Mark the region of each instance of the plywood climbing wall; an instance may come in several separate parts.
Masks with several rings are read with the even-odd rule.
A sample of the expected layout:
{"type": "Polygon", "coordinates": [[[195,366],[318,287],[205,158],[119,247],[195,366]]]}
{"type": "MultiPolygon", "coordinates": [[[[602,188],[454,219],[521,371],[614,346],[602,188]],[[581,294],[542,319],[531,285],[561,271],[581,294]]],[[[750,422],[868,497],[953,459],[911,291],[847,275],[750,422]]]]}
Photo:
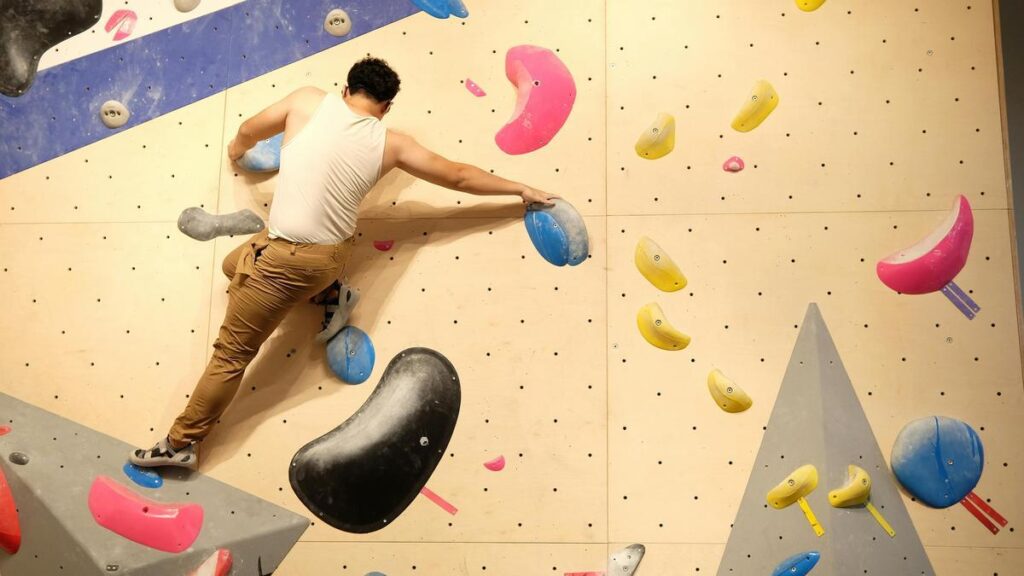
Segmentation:
{"type": "MultiPolygon", "coordinates": [[[[515,200],[484,201],[393,174],[364,203],[355,256],[346,273],[364,296],[351,322],[369,333],[377,347],[378,364],[366,385],[348,386],[334,378],[312,336],[319,326],[316,308],[300,306],[265,345],[223,422],[205,446],[203,472],[299,513],[307,513],[288,486],[288,462],[299,447],[340,423],[363,403],[390,357],[410,346],[432,347],[450,358],[463,380],[462,413],[446,457],[427,485],[460,509],[453,517],[421,497],[390,528],[365,536],[348,535],[315,521],[277,575],[550,574],[603,570],[608,552],[635,541],[648,547],[639,575],[715,573],[807,306],[817,301],[885,457],[903,423],[935,413],[971,422],[985,443],[989,464],[978,488],[1012,523],[994,537],[959,507],[938,511],[904,500],[938,575],[1007,574],[1024,572],[1024,543],[1012,527],[1024,515],[1021,372],[992,6],[982,1],[829,2],[806,14],[791,1],[745,2],[470,0],[467,20],[412,15],[0,180],[0,385],[3,391],[131,443],[148,446],[171,424],[203,369],[227,302],[220,262],[241,238],[199,243],[177,232],[177,215],[191,205],[222,214],[247,207],[266,217],[276,178],[242,174],[226,161],[224,149],[242,120],[304,83],[339,92],[350,64],[367,52],[387,59],[403,77],[403,89],[386,123],[445,155],[567,197],[587,219],[592,256],[579,268],[552,268],[530,246],[515,200]],[[575,76],[579,96],[569,120],[551,144],[532,154],[508,157],[494,145],[494,135],[515,109],[515,92],[504,77],[504,52],[526,42],[554,50],[575,76]],[[875,261],[917,240],[940,223],[958,193],[970,198],[977,224],[971,257],[957,281],[983,308],[971,322],[939,295],[899,296],[877,281],[875,261]],[[691,282],[684,290],[666,295],[647,283],[632,264],[639,237],[653,237],[679,264],[691,282]],[[636,331],[636,310],[652,300],[694,341],[682,352],[651,348],[636,331]],[[769,79],[780,95],[779,107],[758,129],[742,135],[728,126],[754,83],[769,79]],[[632,144],[660,111],[675,115],[678,141],[672,154],[654,161],[637,157],[632,144]],[[748,390],[755,405],[740,415],[717,410],[703,382],[715,367],[748,390]],[[488,472],[481,463],[500,454],[509,462],[503,472],[488,472]],[[726,173],[721,164],[735,154],[746,162],[742,173],[726,173]],[[478,99],[465,89],[469,77],[489,93],[478,99]],[[395,240],[391,252],[375,251],[372,240],[395,240]]],[[[101,28],[74,40],[75,57],[112,46],[101,28]]],[[[191,17],[161,8],[149,30],[168,28],[191,17]]]]}

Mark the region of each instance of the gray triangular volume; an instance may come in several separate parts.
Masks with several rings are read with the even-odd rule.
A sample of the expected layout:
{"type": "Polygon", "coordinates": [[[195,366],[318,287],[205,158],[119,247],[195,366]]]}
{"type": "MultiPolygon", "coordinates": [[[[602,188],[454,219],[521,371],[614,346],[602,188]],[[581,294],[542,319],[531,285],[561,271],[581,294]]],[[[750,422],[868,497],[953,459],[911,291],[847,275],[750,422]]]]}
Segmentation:
{"type": "Polygon", "coordinates": [[[820,564],[810,573],[814,576],[876,575],[934,576],[934,572],[908,514],[817,305],[809,306],[747,485],[718,572],[718,576],[744,576],[771,573],[784,559],[801,552],[818,551],[821,555],[820,564]],[[780,510],[767,506],[767,493],[801,465],[813,464],[819,471],[819,485],[806,499],[825,531],[824,537],[817,537],[797,504],[780,510]],[[833,508],[828,501],[828,492],[845,484],[850,463],[865,469],[872,477],[871,501],[895,530],[896,536],[891,539],[865,508],[833,508]]]}
{"type": "Polygon", "coordinates": [[[233,574],[255,574],[259,565],[265,575],[276,569],[308,526],[308,519],[203,475],[166,474],[161,489],[148,489],[135,484],[121,471],[131,447],[120,441],[6,395],[0,393],[0,419],[11,427],[11,432],[0,437],[0,466],[9,482],[19,513],[22,536],[21,549],[12,556],[0,551],[0,572],[5,576],[106,576],[115,575],[180,576],[190,573],[219,548],[227,548],[233,554],[233,574]],[[93,480],[100,474],[111,478],[146,498],[164,503],[187,502],[200,504],[204,509],[203,527],[191,547],[177,554],[159,551],[129,540],[100,526],[92,517],[87,500],[93,480]],[[10,452],[20,452],[28,455],[28,463],[20,466],[9,461],[10,452]]]}

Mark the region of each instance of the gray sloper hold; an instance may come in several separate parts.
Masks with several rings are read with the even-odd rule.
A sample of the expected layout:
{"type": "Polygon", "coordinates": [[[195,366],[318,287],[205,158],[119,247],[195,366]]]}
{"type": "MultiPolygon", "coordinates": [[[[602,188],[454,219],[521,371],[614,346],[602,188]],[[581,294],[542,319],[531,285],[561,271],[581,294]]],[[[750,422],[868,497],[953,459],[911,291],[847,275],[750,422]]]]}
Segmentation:
{"type": "Polygon", "coordinates": [[[335,8],[327,14],[324,25],[324,29],[333,36],[339,37],[346,35],[351,31],[352,25],[350,17],[344,10],[335,8]]]}
{"type": "Polygon", "coordinates": [[[40,59],[45,52],[57,44],[88,29],[100,20],[102,9],[102,0],[5,0],[0,3],[0,94],[15,97],[25,93],[34,81],[40,59]]]}
{"type": "Polygon", "coordinates": [[[114,100],[105,101],[101,106],[100,113],[101,120],[106,127],[111,128],[118,128],[126,124],[130,117],[130,111],[121,103],[114,100]]]}
{"type": "Polygon", "coordinates": [[[174,4],[177,10],[181,12],[189,12],[194,9],[200,4],[200,0],[174,0],[174,4]]]}
{"type": "Polygon", "coordinates": [[[262,219],[252,211],[247,209],[224,215],[211,215],[201,208],[191,207],[183,211],[179,217],[178,222],[178,229],[191,238],[202,241],[207,241],[220,236],[253,234],[262,230],[265,225],[262,219]]]}
{"type": "Polygon", "coordinates": [[[810,551],[820,551],[820,561],[811,576],[877,575],[882,576],[934,576],[934,572],[876,440],[817,305],[809,305],[733,525],[717,576],[768,575],[781,562],[792,555],[810,551]],[[817,538],[797,504],[778,510],[767,505],[767,493],[800,466],[812,463],[819,471],[819,484],[806,498],[826,533],[817,538]],[[895,529],[895,537],[889,537],[864,507],[833,508],[828,501],[828,492],[845,484],[850,463],[861,467],[872,476],[871,500],[895,529]]]}
{"type": "Polygon", "coordinates": [[[606,573],[609,576],[634,576],[645,553],[645,547],[641,544],[632,544],[610,556],[606,573]]]}
{"type": "Polygon", "coordinates": [[[290,484],[301,502],[326,523],[346,532],[365,533],[376,531],[392,523],[417,496],[443,457],[457,422],[461,400],[460,383],[455,369],[442,354],[426,348],[410,348],[397,355],[386,368],[376,388],[359,410],[339,426],[307,444],[294,455],[290,468],[290,484]]]}
{"type": "Polygon", "coordinates": [[[122,470],[124,457],[133,448],[123,442],[1,393],[0,410],[13,432],[0,437],[0,451],[20,450],[32,455],[29,464],[13,466],[3,459],[0,463],[18,507],[22,533],[21,549],[14,556],[0,552],[0,575],[9,576],[182,576],[191,573],[220,547],[231,550],[235,575],[246,575],[271,573],[277,568],[308,526],[308,519],[204,475],[178,471],[164,472],[164,485],[157,489],[131,488],[143,497],[163,503],[194,503],[203,506],[204,518],[201,533],[189,549],[173,555],[138,544],[98,525],[87,506],[90,487],[97,475],[107,476],[124,485],[131,484],[122,470]]]}

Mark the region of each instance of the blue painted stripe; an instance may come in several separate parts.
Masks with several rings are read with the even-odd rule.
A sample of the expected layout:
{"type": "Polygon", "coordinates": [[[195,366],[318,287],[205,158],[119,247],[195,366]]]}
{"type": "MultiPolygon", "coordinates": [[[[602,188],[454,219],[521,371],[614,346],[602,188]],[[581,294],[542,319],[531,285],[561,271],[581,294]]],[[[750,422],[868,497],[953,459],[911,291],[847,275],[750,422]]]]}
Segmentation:
{"type": "MultiPolygon", "coordinates": [[[[162,115],[406,17],[420,11],[408,0],[259,0],[249,0],[193,20],[41,71],[29,91],[19,98],[0,97],[0,179],[162,115]],[[132,113],[128,124],[116,130],[107,129],[99,120],[99,108],[106,100],[120,100],[132,113]],[[342,4],[352,20],[352,32],[343,38],[331,36],[322,29],[327,13],[342,4]]],[[[346,71],[338,70],[342,79],[346,71]]]]}

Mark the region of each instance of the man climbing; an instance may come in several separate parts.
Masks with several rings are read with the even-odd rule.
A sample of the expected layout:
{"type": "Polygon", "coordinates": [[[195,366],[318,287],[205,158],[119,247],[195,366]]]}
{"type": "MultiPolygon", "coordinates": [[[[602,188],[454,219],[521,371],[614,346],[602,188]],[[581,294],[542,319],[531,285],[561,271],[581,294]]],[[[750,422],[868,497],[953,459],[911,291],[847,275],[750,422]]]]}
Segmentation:
{"type": "MultiPolygon", "coordinates": [[[[208,435],[235,395],[247,366],[293,306],[305,300],[325,302],[345,291],[337,283],[351,254],[359,204],[377,181],[394,167],[439,186],[472,194],[519,196],[524,203],[549,203],[555,196],[494,175],[471,165],[453,162],[421,146],[412,137],[386,129],[381,121],[391,108],[400,86],[399,76],[382,60],[368,56],[351,67],[342,97],[313,87],[301,88],[242,123],[227,152],[234,162],[259,141],[284,131],[279,174],[268,227],[231,252],[223,261],[223,272],[230,278],[228,307],[208,365],[183,412],[176,419],[168,434],[150,449],[132,451],[129,460],[137,466],[177,466],[195,470],[198,466],[198,444],[208,435]]],[[[349,308],[334,303],[338,312],[322,337],[340,329],[349,308]]]]}

